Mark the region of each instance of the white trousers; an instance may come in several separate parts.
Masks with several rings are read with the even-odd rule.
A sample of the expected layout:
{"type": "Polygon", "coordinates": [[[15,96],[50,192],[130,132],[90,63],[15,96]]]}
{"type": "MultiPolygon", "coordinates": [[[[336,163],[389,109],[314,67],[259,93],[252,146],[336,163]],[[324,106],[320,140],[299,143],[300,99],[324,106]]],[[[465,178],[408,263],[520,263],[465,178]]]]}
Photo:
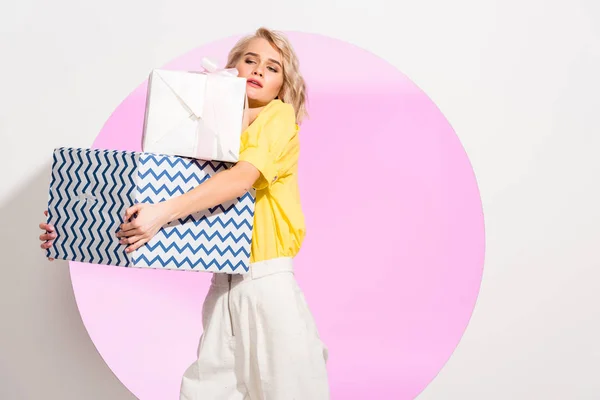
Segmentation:
{"type": "Polygon", "coordinates": [[[204,332],[201,337],[197,355],[198,359],[185,372],[181,383],[180,400],[233,400],[237,399],[264,400],[329,400],[329,390],[326,366],[328,351],[318,334],[313,317],[293,273],[293,263],[291,258],[279,258],[252,264],[249,273],[242,275],[214,274],[211,285],[202,309],[204,332]]]}

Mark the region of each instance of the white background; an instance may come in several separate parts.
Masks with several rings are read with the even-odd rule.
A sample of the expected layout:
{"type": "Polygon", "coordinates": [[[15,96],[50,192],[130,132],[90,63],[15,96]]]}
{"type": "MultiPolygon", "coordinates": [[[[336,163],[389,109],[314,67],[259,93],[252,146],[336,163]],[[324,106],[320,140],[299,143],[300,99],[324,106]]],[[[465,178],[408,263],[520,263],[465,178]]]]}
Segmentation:
{"type": "MultiPolygon", "coordinates": [[[[65,262],[46,263],[36,241],[46,199],[52,148],[60,146],[89,146],[112,111],[155,68],[202,44],[228,36],[251,32],[261,25],[276,29],[318,33],[351,42],[393,63],[431,97],[453,125],[470,158],[480,186],[486,222],[486,262],[481,291],[472,320],[451,360],[418,399],[600,399],[600,192],[598,178],[600,171],[600,1],[511,0],[409,1],[302,0],[294,3],[279,1],[131,1],[21,0],[2,3],[0,10],[0,170],[1,274],[0,283],[0,399],[129,399],[134,398],[112,374],[94,348],[79,318],[65,262]]],[[[340,60],[339,68],[362,68],[350,60],[340,60]]]]}

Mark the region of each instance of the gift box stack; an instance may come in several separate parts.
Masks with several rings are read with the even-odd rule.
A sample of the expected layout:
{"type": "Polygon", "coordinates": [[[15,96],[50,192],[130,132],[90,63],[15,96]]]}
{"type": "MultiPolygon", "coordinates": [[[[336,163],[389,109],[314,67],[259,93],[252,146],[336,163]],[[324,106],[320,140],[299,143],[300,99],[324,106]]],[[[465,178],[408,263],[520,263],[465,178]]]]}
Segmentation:
{"type": "Polygon", "coordinates": [[[218,70],[210,60],[204,59],[204,72],[153,70],[149,76],[143,136],[142,152],[122,151],[105,149],[59,148],[54,150],[48,202],[48,223],[54,225],[57,236],[46,255],[51,258],[115,266],[229,273],[246,273],[249,269],[250,250],[253,224],[255,192],[253,188],[239,198],[167,224],[147,243],[129,254],[116,236],[126,209],[136,203],[155,203],[186,193],[221,171],[232,167],[239,159],[241,130],[247,125],[246,79],[237,77],[237,70],[218,70]]]}

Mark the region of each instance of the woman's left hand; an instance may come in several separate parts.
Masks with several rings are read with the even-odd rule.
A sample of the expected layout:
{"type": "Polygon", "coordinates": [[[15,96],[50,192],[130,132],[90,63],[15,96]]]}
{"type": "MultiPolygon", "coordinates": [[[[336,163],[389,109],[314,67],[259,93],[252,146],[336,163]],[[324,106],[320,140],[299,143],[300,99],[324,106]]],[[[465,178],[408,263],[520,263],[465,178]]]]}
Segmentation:
{"type": "Polygon", "coordinates": [[[128,253],[134,251],[152,239],[164,224],[168,223],[168,210],[165,202],[162,202],[154,204],[144,203],[139,203],[127,209],[124,216],[126,222],[136,214],[138,215],[129,222],[121,223],[120,230],[116,235],[120,239],[120,244],[128,244],[126,251],[128,253]]]}

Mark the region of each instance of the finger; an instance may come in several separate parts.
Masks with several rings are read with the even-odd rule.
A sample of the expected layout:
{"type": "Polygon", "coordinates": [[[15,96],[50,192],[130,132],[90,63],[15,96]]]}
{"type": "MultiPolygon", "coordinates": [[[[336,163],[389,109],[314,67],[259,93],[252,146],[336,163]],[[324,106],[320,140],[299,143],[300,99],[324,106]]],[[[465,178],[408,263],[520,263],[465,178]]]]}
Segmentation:
{"type": "Polygon", "coordinates": [[[121,224],[120,227],[120,231],[122,232],[126,232],[135,229],[139,228],[139,224],[138,221],[134,220],[134,221],[126,223],[121,224]]]}
{"type": "Polygon", "coordinates": [[[52,258],[48,258],[48,261],[54,261],[54,259],[52,258]]]}
{"type": "Polygon", "coordinates": [[[123,238],[118,242],[121,244],[133,244],[142,239],[143,237],[140,235],[137,235],[129,237],[125,238],[123,238]]]}
{"type": "Polygon", "coordinates": [[[52,241],[47,241],[49,242],[45,242],[40,245],[41,248],[45,250],[50,249],[48,248],[52,247],[53,243],[52,241]]]}
{"type": "Polygon", "coordinates": [[[40,235],[39,238],[42,241],[46,241],[55,239],[58,236],[54,233],[47,233],[40,235]]]}
{"type": "Polygon", "coordinates": [[[131,229],[124,231],[119,231],[116,236],[119,238],[126,238],[138,235],[140,235],[142,232],[140,228],[133,228],[135,229],[131,229]]]}
{"type": "Polygon", "coordinates": [[[141,209],[142,207],[142,203],[138,203],[126,209],[124,216],[124,220],[127,221],[131,218],[132,218],[134,214],[138,213],[141,209]]]}
{"type": "Polygon", "coordinates": [[[48,216],[48,212],[46,209],[44,212],[45,217],[46,216],[48,216]]]}
{"type": "Polygon", "coordinates": [[[47,232],[52,232],[54,231],[54,227],[50,224],[44,223],[40,223],[39,226],[39,228],[47,232]]]}
{"type": "Polygon", "coordinates": [[[130,253],[136,250],[147,242],[147,239],[142,238],[133,244],[127,247],[126,250],[127,253],[130,253]]]}
{"type": "Polygon", "coordinates": [[[117,237],[126,236],[127,236],[127,232],[129,232],[135,229],[137,229],[138,228],[130,224],[123,224],[119,227],[119,231],[115,233],[117,237]]]}

